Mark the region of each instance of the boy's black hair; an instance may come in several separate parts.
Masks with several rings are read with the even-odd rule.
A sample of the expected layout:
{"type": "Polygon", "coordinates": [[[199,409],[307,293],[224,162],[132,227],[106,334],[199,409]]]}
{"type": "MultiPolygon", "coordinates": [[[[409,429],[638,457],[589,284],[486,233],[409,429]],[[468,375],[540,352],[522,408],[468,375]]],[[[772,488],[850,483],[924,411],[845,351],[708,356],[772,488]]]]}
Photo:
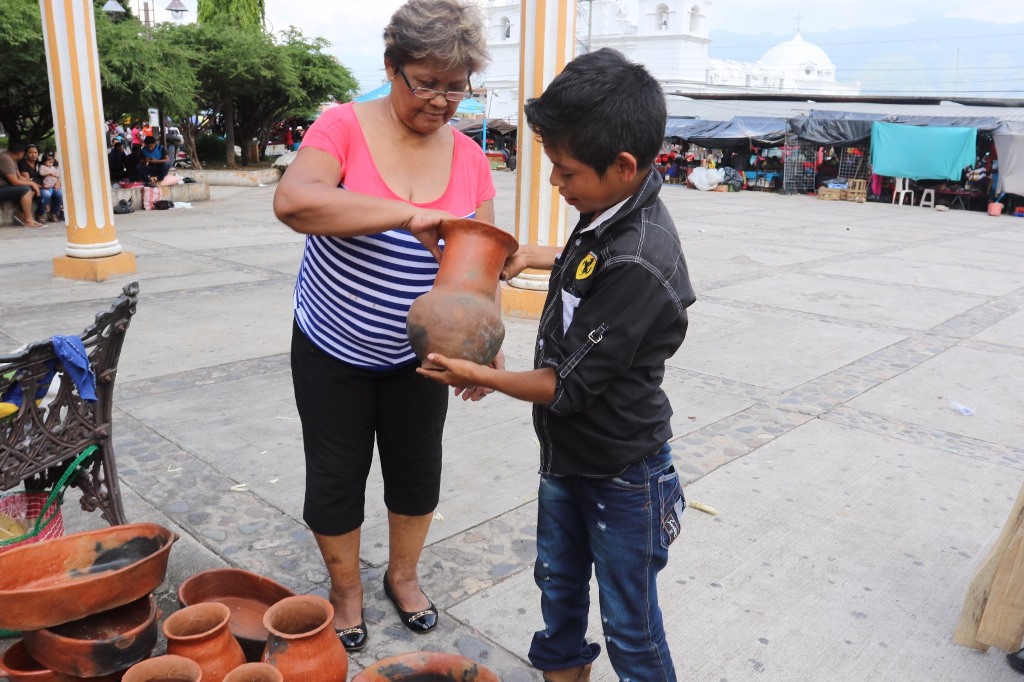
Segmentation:
{"type": "Polygon", "coordinates": [[[566,151],[575,159],[591,167],[601,178],[620,152],[627,152],[635,156],[641,173],[652,165],[662,146],[666,129],[666,103],[661,87],[643,65],[629,61],[619,52],[608,47],[595,52],[584,54],[571,61],[551,82],[540,97],[531,99],[525,104],[525,114],[531,130],[540,137],[545,146],[566,151]]]}

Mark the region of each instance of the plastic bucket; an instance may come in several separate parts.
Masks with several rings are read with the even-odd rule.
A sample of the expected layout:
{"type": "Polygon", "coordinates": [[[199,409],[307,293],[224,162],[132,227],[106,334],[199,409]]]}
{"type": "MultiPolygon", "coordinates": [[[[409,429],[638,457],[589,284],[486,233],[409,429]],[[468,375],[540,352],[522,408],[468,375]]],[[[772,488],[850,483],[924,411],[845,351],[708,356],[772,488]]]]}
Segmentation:
{"type": "Polygon", "coordinates": [[[987,208],[988,215],[993,216],[998,216],[1002,213],[1004,206],[1002,203],[997,202],[993,202],[988,204],[988,210],[987,208]]]}

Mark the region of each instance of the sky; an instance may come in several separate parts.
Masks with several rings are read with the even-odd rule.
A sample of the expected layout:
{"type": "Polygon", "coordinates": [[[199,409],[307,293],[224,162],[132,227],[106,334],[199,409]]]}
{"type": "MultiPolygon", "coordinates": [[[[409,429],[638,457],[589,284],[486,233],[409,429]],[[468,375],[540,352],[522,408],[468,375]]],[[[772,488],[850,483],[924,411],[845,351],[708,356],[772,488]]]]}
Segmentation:
{"type": "MultiPolygon", "coordinates": [[[[1024,0],[714,0],[709,17],[713,40],[717,32],[728,32],[729,43],[712,40],[710,52],[711,57],[756,59],[758,54],[737,56],[735,34],[757,36],[759,47],[767,36],[777,36],[778,43],[791,37],[799,24],[803,36],[822,46],[839,66],[838,80],[867,82],[869,91],[882,92],[910,87],[894,75],[887,86],[885,65],[911,63],[918,69],[926,69],[931,63],[948,70],[961,60],[959,76],[935,81],[935,87],[958,87],[961,95],[966,75],[992,61],[1018,66],[1024,61],[1024,26],[1005,26],[1024,23],[1024,0]],[[937,24],[945,39],[931,45],[918,35],[901,45],[897,27],[915,22],[945,20],[937,24]],[[836,57],[844,35],[854,35],[852,29],[859,29],[857,41],[863,59],[846,62],[836,57]],[[951,38],[962,24],[965,35],[981,37],[959,43],[951,38]],[[879,30],[878,44],[869,44],[872,27],[879,30]]],[[[392,14],[405,0],[265,0],[269,26],[274,32],[294,24],[307,35],[321,35],[332,43],[331,51],[355,76],[366,91],[384,82],[382,30],[392,14]]],[[[164,8],[171,0],[157,0],[156,20],[171,20],[164,8]]],[[[185,20],[194,21],[196,0],[182,0],[190,10],[185,20]]],[[[142,0],[130,0],[140,14],[142,0]]],[[[686,5],[679,0],[665,0],[673,5],[686,5]]],[[[1024,97],[1024,91],[1009,96],[1024,97]]]]}

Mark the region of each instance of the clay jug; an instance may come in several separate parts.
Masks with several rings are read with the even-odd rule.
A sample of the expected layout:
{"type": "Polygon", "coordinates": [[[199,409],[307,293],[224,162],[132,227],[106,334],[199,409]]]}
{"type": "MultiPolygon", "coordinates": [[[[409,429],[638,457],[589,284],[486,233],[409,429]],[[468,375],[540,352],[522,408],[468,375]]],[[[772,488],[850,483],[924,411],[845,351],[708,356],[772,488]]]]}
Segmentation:
{"type": "Polygon", "coordinates": [[[246,662],[243,651],[227,625],[232,611],[224,603],[206,602],[183,608],[167,618],[163,625],[163,631],[167,641],[167,653],[187,657],[200,665],[204,682],[221,682],[228,672],[246,662]]]}
{"type": "Polygon", "coordinates": [[[490,224],[472,219],[443,220],[437,230],[445,245],[433,289],[415,300],[409,310],[406,327],[411,346],[422,363],[429,352],[437,352],[448,357],[465,359],[485,365],[491,362],[500,349],[504,336],[504,327],[494,298],[504,260],[518,249],[518,242],[513,236],[490,224]]]}
{"type": "Polygon", "coordinates": [[[201,668],[195,661],[181,656],[173,655],[164,655],[145,660],[138,663],[127,670],[122,678],[122,682],[199,682],[203,680],[201,668]]]}
{"type": "Polygon", "coordinates": [[[283,682],[283,677],[280,671],[276,668],[266,663],[253,662],[245,664],[234,669],[224,678],[224,682],[283,682]]]}
{"type": "Polygon", "coordinates": [[[373,664],[355,676],[351,682],[442,682],[448,680],[457,680],[461,682],[499,682],[499,678],[492,671],[470,659],[461,656],[439,652],[414,652],[386,658],[373,664]]]}
{"type": "Polygon", "coordinates": [[[346,682],[348,669],[347,654],[332,625],[334,609],[328,600],[314,595],[300,595],[283,599],[270,607],[264,615],[263,623],[269,633],[262,661],[271,664],[280,671],[285,679],[306,682],[346,682]]]}

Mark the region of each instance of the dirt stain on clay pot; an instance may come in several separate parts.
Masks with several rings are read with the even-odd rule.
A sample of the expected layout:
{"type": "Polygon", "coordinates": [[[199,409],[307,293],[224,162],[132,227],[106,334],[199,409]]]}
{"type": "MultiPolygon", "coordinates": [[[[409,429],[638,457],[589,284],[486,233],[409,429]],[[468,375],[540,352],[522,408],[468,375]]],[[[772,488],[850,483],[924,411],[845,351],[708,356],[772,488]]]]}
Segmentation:
{"type": "Polygon", "coordinates": [[[155,553],[165,544],[167,540],[157,537],[135,537],[124,543],[104,550],[101,543],[97,543],[95,549],[96,557],[92,564],[84,570],[76,569],[69,571],[70,576],[77,577],[117,570],[127,567],[155,553]]]}

